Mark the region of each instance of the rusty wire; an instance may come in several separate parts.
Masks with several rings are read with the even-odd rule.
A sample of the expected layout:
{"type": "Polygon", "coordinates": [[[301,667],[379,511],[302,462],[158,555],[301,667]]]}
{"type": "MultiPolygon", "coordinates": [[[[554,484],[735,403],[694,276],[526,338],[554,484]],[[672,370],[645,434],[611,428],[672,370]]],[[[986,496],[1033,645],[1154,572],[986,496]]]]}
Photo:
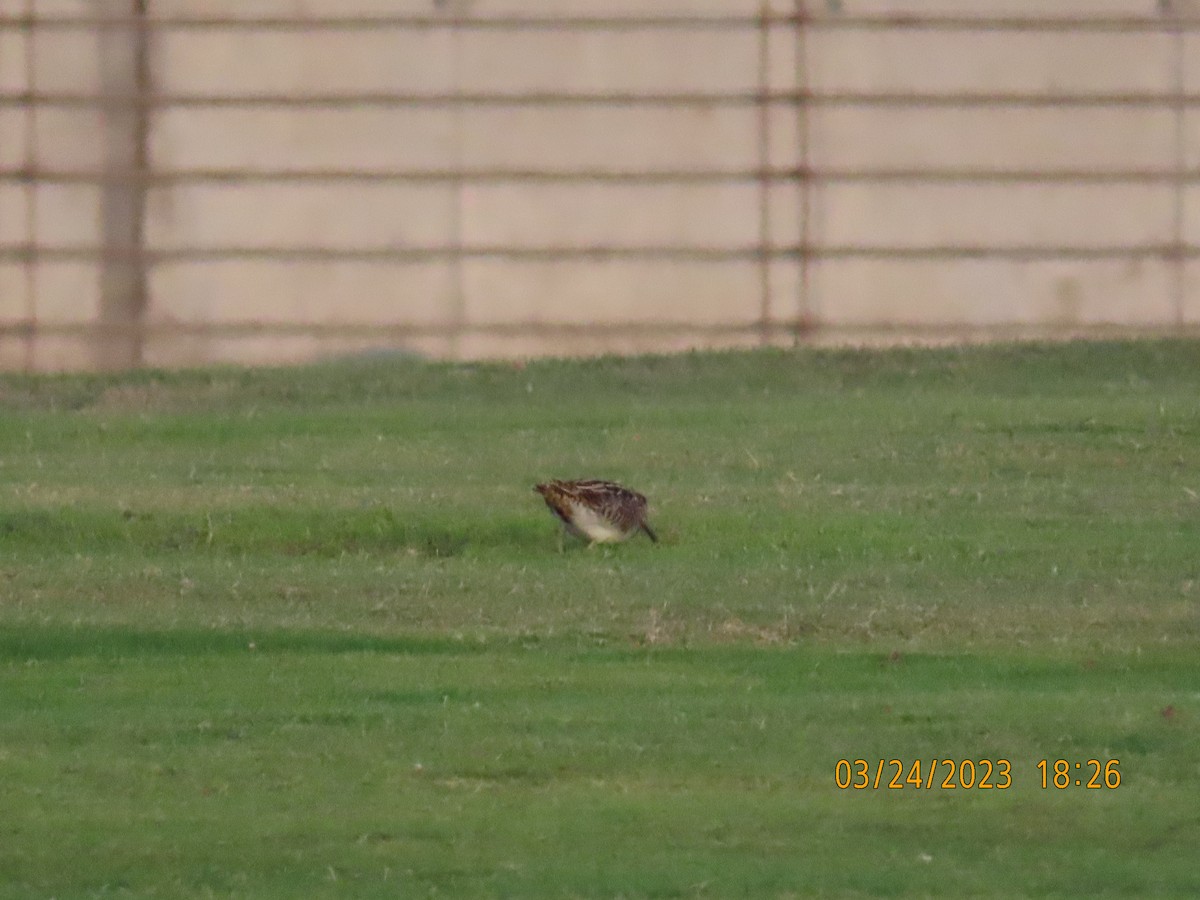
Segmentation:
{"type": "Polygon", "coordinates": [[[443,29],[454,27],[475,30],[532,31],[746,30],[766,25],[774,27],[802,26],[816,30],[870,30],[1163,33],[1171,30],[1200,31],[1200,17],[1167,14],[1125,15],[1070,15],[1020,16],[1016,15],[878,14],[874,15],[781,13],[768,12],[751,14],[661,15],[627,15],[605,16],[575,15],[543,16],[516,15],[484,16],[444,14],[424,15],[407,14],[258,16],[176,16],[154,15],[145,19],[78,15],[0,15],[0,30],[36,27],[49,30],[87,30],[134,28],[144,24],[156,30],[249,30],[254,31],[418,29],[443,29]]]}

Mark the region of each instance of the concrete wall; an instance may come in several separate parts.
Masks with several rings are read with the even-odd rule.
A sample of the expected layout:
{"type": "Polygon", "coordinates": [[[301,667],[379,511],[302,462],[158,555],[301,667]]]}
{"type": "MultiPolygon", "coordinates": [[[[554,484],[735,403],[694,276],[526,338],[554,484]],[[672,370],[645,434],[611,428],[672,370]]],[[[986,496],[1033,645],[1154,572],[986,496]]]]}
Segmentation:
{"type": "MultiPolygon", "coordinates": [[[[155,365],[284,360],[395,343],[434,355],[473,356],[659,349],[758,342],[763,322],[816,324],[816,337],[1057,329],[1112,325],[1174,328],[1200,324],[1200,263],[1147,252],[1102,254],[1103,249],[1200,246],[1200,183],[1172,175],[1200,168],[1200,111],[1160,103],[1081,106],[813,103],[802,117],[794,104],[564,105],[212,104],[200,99],[374,94],[725,93],[808,90],[816,94],[1200,94],[1200,31],[1156,30],[1165,15],[1153,0],[1057,0],[1054,16],[1136,17],[1145,27],[1046,31],[828,27],[844,19],[879,15],[1046,16],[1045,0],[810,0],[804,38],[782,21],[763,38],[756,26],[673,30],[165,28],[151,34],[150,71],[156,94],[189,102],[155,107],[147,136],[150,164],[157,173],[229,172],[237,176],[152,181],[145,197],[144,245],[164,257],[148,268],[143,361],[155,365]],[[804,166],[831,177],[760,184],[754,177],[667,182],[383,178],[390,171],[737,171],[804,166]],[[754,249],[764,239],[772,247],[810,246],[807,266],[796,256],[695,259],[519,253],[549,247],[754,249]],[[1140,177],[1011,181],[951,179],[962,170],[1144,172],[1140,177]],[[458,246],[515,250],[517,254],[411,257],[414,248],[458,246]],[[866,179],[877,170],[924,172],[923,178],[866,179]]],[[[94,365],[100,357],[85,328],[105,311],[103,267],[85,254],[43,253],[34,265],[0,250],[0,322],[49,326],[34,342],[12,327],[0,335],[0,366],[54,368],[94,365]]],[[[310,17],[383,14],[445,17],[645,15],[642,1],[531,0],[154,0],[154,17],[310,17]]],[[[85,106],[0,104],[0,172],[31,165],[60,173],[111,170],[113,116],[85,106]]],[[[0,247],[81,248],[109,245],[101,187],[82,178],[0,179],[0,247]]],[[[88,28],[0,29],[0,93],[85,94],[97,92],[117,50],[88,28]]],[[[653,4],[654,15],[757,15],[758,2],[679,0],[653,4]]],[[[88,17],[109,0],[37,0],[38,17],[88,17]]],[[[26,13],[26,0],[0,0],[0,18],[26,13]]]]}
{"type": "MultiPolygon", "coordinates": [[[[38,260],[35,265],[23,265],[11,256],[0,256],[0,322],[26,322],[31,318],[52,329],[73,329],[90,325],[99,318],[100,267],[88,260],[38,260]]],[[[43,183],[28,180],[0,179],[0,245],[53,246],[64,244],[98,245],[101,240],[100,186],[86,183],[43,183]]],[[[104,162],[103,119],[97,110],[82,108],[37,109],[0,105],[0,169],[11,171],[23,167],[101,170],[104,162]]],[[[0,91],[13,94],[30,90],[96,93],[101,79],[99,41],[94,33],[5,30],[0,31],[0,91]]],[[[78,334],[57,332],[32,340],[9,333],[0,338],[0,367],[74,368],[93,364],[92,343],[78,334]]],[[[35,5],[38,15],[83,15],[92,12],[90,3],[53,0],[35,5]]],[[[26,14],[28,4],[19,0],[0,0],[0,17],[26,14]]]]}
{"type": "MultiPolygon", "coordinates": [[[[831,322],[996,325],[1083,324],[1164,325],[1200,319],[1194,288],[1181,297],[1176,265],[1166,259],[1106,260],[861,260],[819,264],[813,288],[821,319],[831,322]]],[[[1183,125],[1187,157],[1180,156],[1177,112],[1167,106],[1096,106],[1092,107],[823,109],[814,114],[813,165],[928,170],[993,169],[1175,172],[1181,165],[1194,166],[1198,143],[1194,112],[1183,125]]],[[[982,247],[1057,246],[1089,248],[1194,243],[1199,235],[1189,186],[1184,234],[1176,234],[1177,184],[1128,181],[1080,183],[920,183],[822,185],[817,189],[821,238],[831,244],[912,247],[962,244],[982,247]]],[[[947,33],[895,31],[829,33],[813,44],[810,72],[814,91],[849,91],[1125,94],[1168,94],[1176,88],[1178,59],[1173,35],[1149,32],[947,33]]],[[[1153,8],[1145,2],[1053,3],[1054,15],[1143,16],[1153,8]]],[[[979,3],[855,3],[854,8],[896,12],[905,7],[969,15],[979,3]]],[[[986,4],[995,15],[1044,15],[1046,3],[986,4]]],[[[1188,36],[1189,83],[1200,76],[1197,35],[1188,36]]]]}

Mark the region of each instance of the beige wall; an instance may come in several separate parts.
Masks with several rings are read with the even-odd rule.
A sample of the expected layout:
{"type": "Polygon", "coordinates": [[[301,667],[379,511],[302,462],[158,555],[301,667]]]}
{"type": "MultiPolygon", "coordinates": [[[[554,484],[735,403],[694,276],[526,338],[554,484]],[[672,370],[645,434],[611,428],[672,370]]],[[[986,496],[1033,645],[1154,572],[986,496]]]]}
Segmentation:
{"type": "MultiPolygon", "coordinates": [[[[778,181],[769,188],[765,221],[758,182],[617,183],[302,179],[156,182],[147,198],[145,241],[152,252],[240,250],[235,257],[167,259],[150,269],[147,362],[160,365],[295,359],[375,345],[398,345],[437,355],[477,356],[648,349],[755,342],[763,308],[779,324],[811,317],[825,337],[865,335],[896,327],[913,334],[965,330],[1200,325],[1200,263],[1150,257],[1101,259],[915,258],[929,247],[1113,247],[1200,243],[1200,184],[1139,180],[1062,183],[981,183],[944,179],[778,181]],[[777,257],[764,278],[758,260],[388,258],[389,251],[431,246],[563,247],[754,247],[764,227],[773,246],[798,243],[805,200],[813,262],[777,257]],[[325,250],[320,260],[255,258],[254,250],[325,250]],[[197,326],[262,325],[250,334],[197,333],[197,326]]],[[[228,170],[391,172],[407,170],[753,170],[763,163],[756,105],[443,107],[378,105],[245,107],[170,106],[155,111],[148,150],[157,171],[228,170]]],[[[755,92],[760,85],[758,29],[655,31],[517,31],[496,29],[248,30],[176,28],[153,34],[152,69],[156,92],[169,97],[397,93],[755,92]]],[[[1174,35],[1150,30],[1017,31],[811,28],[800,52],[792,26],[780,23],[768,34],[768,88],[792,91],[802,70],[813,93],[1171,93],[1180,75],[1174,35]]],[[[1200,110],[1181,120],[1169,106],[988,107],[817,104],[808,111],[807,164],[818,171],[1007,169],[1175,172],[1200,168],[1200,110]]],[[[34,266],[0,255],[0,322],[36,321],[52,328],[35,343],[0,335],[0,367],[66,368],[89,365],[95,358],[81,329],[98,316],[100,281],[94,261],[44,258],[34,266]]],[[[93,109],[0,105],[0,169],[94,170],[103,167],[103,118],[93,109]]],[[[100,244],[100,190],[87,182],[25,184],[0,178],[0,245],[93,246],[100,244]]],[[[0,92],[92,93],[98,83],[103,44],[88,30],[0,30],[0,92]]],[[[447,6],[411,0],[154,0],[155,16],[448,15],[447,6]]],[[[645,2],[477,0],[452,6],[466,17],[644,14],[645,2]]],[[[983,15],[979,0],[809,0],[817,19],[874,15],[983,15]]],[[[766,163],[786,169],[804,162],[799,118],[793,105],[779,102],[767,111],[766,163]]],[[[1053,15],[1160,17],[1152,0],[1055,0],[1053,15]]],[[[679,0],[654,4],[654,14],[757,14],[758,2],[679,0]]],[[[1200,31],[1186,33],[1183,88],[1200,94],[1200,31]]],[[[989,16],[1046,16],[1045,0],[1007,0],[985,4],[989,16]]],[[[95,9],[87,0],[38,0],[38,16],[87,16],[95,9]]],[[[25,0],[0,0],[0,17],[24,13],[25,0]]]]}

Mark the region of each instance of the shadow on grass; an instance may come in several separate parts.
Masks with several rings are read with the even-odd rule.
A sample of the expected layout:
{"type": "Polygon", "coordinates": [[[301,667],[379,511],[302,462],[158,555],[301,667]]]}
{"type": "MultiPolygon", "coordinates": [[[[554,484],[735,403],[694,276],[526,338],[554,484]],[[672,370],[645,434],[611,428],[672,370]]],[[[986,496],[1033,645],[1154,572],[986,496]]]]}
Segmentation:
{"type": "Polygon", "coordinates": [[[495,652],[496,647],[479,642],[454,639],[405,636],[392,637],[325,632],[177,629],[165,631],[65,626],[9,625],[0,632],[0,661],[44,661],[86,657],[118,659],[151,656],[195,657],[199,656],[296,653],[307,654],[375,653],[401,655],[462,655],[495,652]]]}

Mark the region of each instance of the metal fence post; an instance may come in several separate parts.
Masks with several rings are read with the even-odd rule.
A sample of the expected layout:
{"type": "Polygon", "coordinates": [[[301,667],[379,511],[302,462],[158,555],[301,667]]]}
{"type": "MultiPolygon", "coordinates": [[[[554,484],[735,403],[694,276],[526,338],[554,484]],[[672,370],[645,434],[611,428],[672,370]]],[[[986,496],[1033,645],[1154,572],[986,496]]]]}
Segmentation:
{"type": "Polygon", "coordinates": [[[143,330],[147,301],[147,279],[143,252],[149,110],[147,106],[149,82],[146,0],[97,0],[95,7],[99,20],[100,85],[103,104],[103,165],[100,206],[100,295],[94,360],[100,369],[115,369],[139,366],[143,358],[143,330]]]}

